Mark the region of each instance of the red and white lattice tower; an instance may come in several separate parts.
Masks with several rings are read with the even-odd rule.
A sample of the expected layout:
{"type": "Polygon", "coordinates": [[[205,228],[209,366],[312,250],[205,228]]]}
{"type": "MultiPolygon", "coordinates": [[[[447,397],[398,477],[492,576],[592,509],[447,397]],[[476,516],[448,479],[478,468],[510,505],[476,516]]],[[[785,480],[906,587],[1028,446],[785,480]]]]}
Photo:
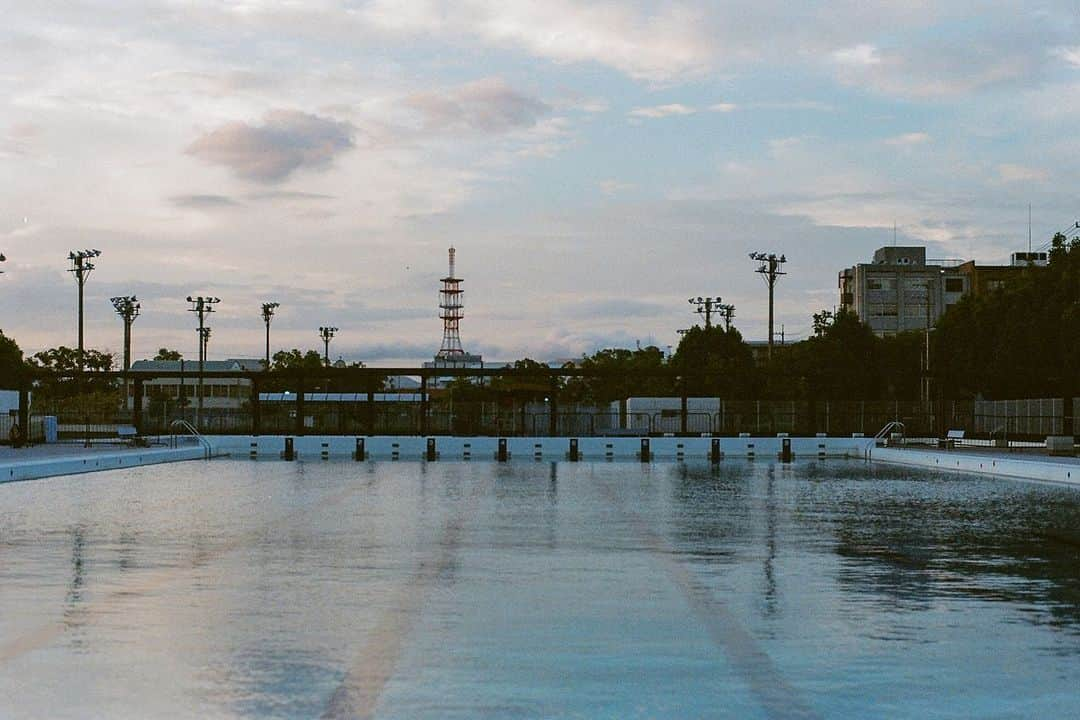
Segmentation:
{"type": "Polygon", "coordinates": [[[461,342],[459,332],[459,324],[464,315],[463,308],[463,291],[461,287],[462,279],[455,276],[455,248],[449,247],[449,269],[448,276],[441,279],[442,287],[440,291],[440,316],[444,324],[444,333],[441,347],[437,354],[435,359],[446,360],[461,360],[465,354],[461,342]]]}

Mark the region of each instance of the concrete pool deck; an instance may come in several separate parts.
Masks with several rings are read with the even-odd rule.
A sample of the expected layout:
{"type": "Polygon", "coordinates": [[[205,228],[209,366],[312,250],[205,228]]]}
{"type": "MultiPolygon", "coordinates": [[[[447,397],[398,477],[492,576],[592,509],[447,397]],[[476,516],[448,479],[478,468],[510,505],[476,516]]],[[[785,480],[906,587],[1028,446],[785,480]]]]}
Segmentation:
{"type": "Polygon", "coordinates": [[[0,447],[0,483],[35,479],[105,470],[198,459],[205,457],[205,449],[199,445],[184,445],[176,448],[158,447],[142,448],[117,445],[99,445],[85,447],[80,444],[45,444],[16,449],[6,446],[0,447]]]}
{"type": "Polygon", "coordinates": [[[985,449],[946,450],[874,447],[869,450],[868,459],[877,462],[936,470],[942,470],[991,476],[1043,481],[1080,486],[1080,458],[1054,457],[1043,454],[1005,452],[985,449]]]}

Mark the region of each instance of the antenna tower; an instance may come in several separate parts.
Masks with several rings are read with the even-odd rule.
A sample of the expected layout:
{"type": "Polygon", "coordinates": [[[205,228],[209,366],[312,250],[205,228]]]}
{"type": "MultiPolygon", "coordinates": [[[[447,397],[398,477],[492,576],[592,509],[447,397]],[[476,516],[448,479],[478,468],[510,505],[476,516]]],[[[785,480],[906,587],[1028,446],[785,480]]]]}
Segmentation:
{"type": "Polygon", "coordinates": [[[463,291],[461,287],[462,279],[455,276],[455,248],[451,246],[449,250],[449,271],[447,276],[441,279],[442,287],[440,291],[440,316],[444,324],[444,330],[442,344],[435,359],[446,360],[461,360],[465,354],[461,342],[459,332],[459,324],[464,315],[463,308],[463,291]]]}

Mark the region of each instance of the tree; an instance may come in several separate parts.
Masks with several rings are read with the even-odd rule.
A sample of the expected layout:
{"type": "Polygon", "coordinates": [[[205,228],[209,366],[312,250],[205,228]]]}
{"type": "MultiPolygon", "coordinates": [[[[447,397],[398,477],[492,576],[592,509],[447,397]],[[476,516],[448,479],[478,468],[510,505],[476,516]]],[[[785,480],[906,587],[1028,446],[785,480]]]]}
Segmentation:
{"type": "Polygon", "coordinates": [[[271,370],[279,371],[286,370],[320,370],[324,368],[323,358],[321,354],[313,349],[303,352],[295,348],[289,351],[283,350],[274,353],[272,357],[271,370]]]}
{"type": "MultiPolygon", "coordinates": [[[[116,386],[113,380],[94,377],[80,377],[79,350],[64,346],[54,348],[36,353],[30,359],[29,364],[38,371],[37,391],[40,397],[61,398],[84,394],[103,393],[115,393],[116,386]]],[[[93,373],[110,371],[114,368],[115,359],[113,354],[90,349],[83,352],[82,370],[93,373]]]]}
{"type": "Polygon", "coordinates": [[[570,399],[590,401],[603,404],[633,396],[666,396],[674,393],[674,386],[669,377],[660,374],[654,375],[649,373],[666,369],[667,364],[663,352],[654,345],[633,350],[618,348],[603,349],[581,360],[579,364],[582,369],[603,371],[601,375],[575,378],[567,382],[565,395],[570,399]]]}
{"type": "Polygon", "coordinates": [[[717,327],[705,328],[696,325],[684,334],[671,363],[672,367],[684,374],[687,393],[693,395],[735,399],[751,397],[757,389],[756,370],[752,353],[737,329],[717,327]]]}
{"type": "Polygon", "coordinates": [[[25,369],[25,364],[22,352],[15,340],[8,337],[0,329],[0,388],[7,389],[17,389],[18,381],[25,369]]]}
{"type": "Polygon", "coordinates": [[[158,350],[158,351],[153,360],[158,361],[180,361],[183,357],[180,351],[170,349],[163,347],[158,350]]]}

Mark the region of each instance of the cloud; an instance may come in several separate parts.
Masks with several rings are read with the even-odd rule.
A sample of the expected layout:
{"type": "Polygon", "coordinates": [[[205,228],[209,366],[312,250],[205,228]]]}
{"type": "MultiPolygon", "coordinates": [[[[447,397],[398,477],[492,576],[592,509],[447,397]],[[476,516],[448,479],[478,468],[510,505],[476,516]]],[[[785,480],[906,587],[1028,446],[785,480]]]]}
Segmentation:
{"type": "Polygon", "coordinates": [[[629,115],[633,117],[651,118],[653,119],[674,116],[682,116],[696,113],[697,109],[678,103],[646,107],[639,107],[630,111],[629,115]]]}
{"type": "Polygon", "coordinates": [[[911,132],[892,137],[882,141],[887,145],[899,147],[909,147],[927,143],[931,141],[931,136],[924,132],[911,132]]]}
{"type": "Polygon", "coordinates": [[[832,54],[833,61],[842,66],[869,66],[881,64],[881,59],[877,47],[871,44],[864,44],[866,43],[836,50],[832,54]]]}
{"type": "Polygon", "coordinates": [[[611,179],[601,181],[598,185],[600,192],[609,197],[613,197],[629,190],[632,190],[637,186],[632,183],[627,183],[611,179]]]}
{"type": "Polygon", "coordinates": [[[393,34],[470,37],[494,47],[520,49],[535,56],[561,63],[596,62],[616,69],[636,79],[660,83],[705,75],[714,63],[715,43],[704,20],[708,16],[704,10],[686,2],[669,2],[651,11],[626,3],[609,1],[586,4],[565,0],[530,2],[519,0],[427,0],[415,3],[403,3],[398,0],[372,0],[358,14],[367,25],[393,34]]]}
{"type": "Polygon", "coordinates": [[[1053,56],[1057,57],[1072,67],[1076,68],[1080,68],[1080,46],[1073,46],[1071,47],[1060,47],[1052,51],[1053,56]]]}
{"type": "Polygon", "coordinates": [[[328,168],[337,156],[353,147],[353,127],[347,123],[294,110],[273,110],[266,113],[260,126],[237,122],[226,124],[201,136],[187,148],[187,153],[207,162],[225,166],[241,178],[261,183],[274,183],[283,181],[300,169],[318,170],[328,168]]]}
{"type": "Polygon", "coordinates": [[[731,103],[722,102],[714,104],[709,107],[709,110],[715,112],[728,113],[738,109],[738,105],[731,103]]]}
{"type": "Polygon", "coordinates": [[[236,201],[229,197],[221,195],[205,194],[193,194],[189,195],[178,195],[170,197],[169,201],[175,206],[183,208],[200,209],[212,209],[234,207],[238,205],[236,201]]]}
{"type": "Polygon", "coordinates": [[[1046,181],[1049,177],[1049,173],[1046,169],[1036,168],[1015,164],[1006,163],[998,165],[998,172],[1000,180],[1005,183],[1020,182],[1041,182],[1046,181]]]}
{"type": "Polygon", "coordinates": [[[516,91],[500,78],[486,78],[445,90],[435,90],[415,93],[405,98],[403,105],[419,114],[424,131],[459,131],[493,133],[505,132],[513,129],[534,126],[540,118],[548,113],[551,108],[543,102],[516,91]]]}

